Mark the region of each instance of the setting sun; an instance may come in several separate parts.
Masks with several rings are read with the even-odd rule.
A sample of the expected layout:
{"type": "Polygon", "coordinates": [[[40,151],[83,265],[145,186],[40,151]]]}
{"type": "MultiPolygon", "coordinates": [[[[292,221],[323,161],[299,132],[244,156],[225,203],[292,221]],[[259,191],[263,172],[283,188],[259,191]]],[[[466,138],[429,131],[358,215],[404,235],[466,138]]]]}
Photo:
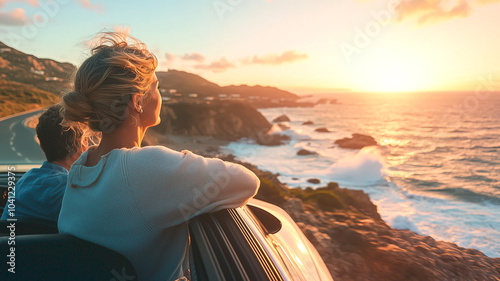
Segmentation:
{"type": "Polygon", "coordinates": [[[364,65],[359,67],[358,79],[356,86],[366,91],[383,92],[399,92],[418,91],[424,89],[427,83],[424,69],[414,61],[391,58],[377,58],[365,63],[364,65]]]}

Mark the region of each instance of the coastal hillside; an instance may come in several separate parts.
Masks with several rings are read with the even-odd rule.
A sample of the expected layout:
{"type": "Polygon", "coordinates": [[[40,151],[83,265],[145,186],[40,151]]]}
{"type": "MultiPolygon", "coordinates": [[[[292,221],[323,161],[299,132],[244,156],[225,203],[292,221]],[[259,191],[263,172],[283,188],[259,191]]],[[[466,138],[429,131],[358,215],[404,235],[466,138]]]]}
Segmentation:
{"type": "Polygon", "coordinates": [[[58,102],[59,98],[56,94],[42,90],[30,85],[0,79],[0,118],[6,116],[25,111],[33,109],[42,108],[46,107],[58,102]]]}
{"type": "MultiPolygon", "coordinates": [[[[0,42],[0,77],[3,81],[0,85],[0,93],[2,98],[0,106],[0,116],[5,116],[34,108],[47,106],[55,102],[55,98],[47,93],[58,95],[71,89],[71,77],[75,72],[77,67],[71,63],[59,62],[51,59],[41,58],[31,54],[27,54],[0,42]],[[11,102],[16,104],[11,106],[11,102]]],[[[235,86],[220,86],[192,73],[176,70],[168,71],[158,71],[157,75],[160,82],[160,87],[163,97],[173,103],[177,102],[188,103],[203,103],[215,100],[224,100],[228,99],[249,102],[255,107],[298,106],[311,106],[313,103],[297,103],[298,95],[274,87],[264,86],[249,86],[245,85],[235,86]]]]}
{"type": "Polygon", "coordinates": [[[50,59],[39,58],[34,55],[24,53],[0,42],[0,78],[33,86],[42,90],[58,94],[63,90],[67,90],[70,86],[70,78],[76,69],[75,65],[68,63],[63,63],[50,59]]]}
{"type": "Polygon", "coordinates": [[[237,97],[245,99],[253,98],[278,99],[297,100],[298,96],[290,92],[279,89],[275,87],[263,86],[258,85],[254,86],[240,85],[220,86],[197,75],[188,72],[176,70],[170,70],[166,72],[160,71],[156,73],[162,89],[175,90],[176,93],[183,94],[196,94],[203,97],[213,97],[217,98],[222,96],[231,97],[237,97]]]}
{"type": "Polygon", "coordinates": [[[223,92],[220,86],[205,79],[197,75],[188,72],[176,70],[170,70],[166,72],[162,71],[158,71],[156,74],[159,80],[161,90],[162,89],[169,89],[167,90],[175,89],[176,93],[189,95],[187,94],[195,93],[199,95],[204,97],[208,96],[212,96],[216,97],[223,92]]]}
{"type": "Polygon", "coordinates": [[[271,99],[286,99],[293,100],[298,99],[298,96],[292,93],[279,89],[275,87],[255,85],[256,86],[241,85],[235,86],[237,85],[229,85],[222,88],[231,94],[236,94],[242,97],[258,97],[263,98],[265,97],[271,99]]]}

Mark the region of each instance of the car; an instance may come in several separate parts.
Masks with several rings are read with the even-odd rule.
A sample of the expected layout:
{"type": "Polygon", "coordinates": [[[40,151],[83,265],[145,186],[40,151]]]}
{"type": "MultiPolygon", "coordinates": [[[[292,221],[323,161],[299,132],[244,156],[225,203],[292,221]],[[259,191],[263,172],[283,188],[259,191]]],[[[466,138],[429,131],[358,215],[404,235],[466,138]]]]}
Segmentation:
{"type": "MultiPolygon", "coordinates": [[[[190,272],[188,272],[189,280],[332,280],[330,273],[317,251],[286,212],[277,206],[257,199],[251,199],[247,205],[238,208],[221,210],[216,212],[200,215],[189,221],[190,242],[189,255],[190,272]]],[[[3,257],[7,257],[7,262],[0,262],[0,280],[138,280],[133,265],[122,255],[109,249],[67,234],[58,234],[56,223],[42,220],[20,218],[16,221],[4,220],[0,222],[0,252],[3,257]],[[13,268],[15,273],[8,271],[13,268]]],[[[4,173],[0,173],[0,188],[7,192],[8,186],[4,180],[4,173]]]]}

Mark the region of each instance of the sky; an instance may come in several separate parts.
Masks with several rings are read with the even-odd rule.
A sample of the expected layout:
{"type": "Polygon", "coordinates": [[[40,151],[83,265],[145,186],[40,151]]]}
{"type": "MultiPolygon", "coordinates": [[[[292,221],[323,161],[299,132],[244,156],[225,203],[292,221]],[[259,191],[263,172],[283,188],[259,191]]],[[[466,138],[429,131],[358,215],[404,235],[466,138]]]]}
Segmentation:
{"type": "Polygon", "coordinates": [[[500,0],[266,0],[164,0],[160,1],[62,0],[0,0],[0,41],[21,51],[39,57],[80,65],[90,54],[88,43],[99,31],[126,31],[148,45],[159,60],[159,71],[174,69],[192,72],[220,85],[265,85],[274,86],[300,94],[315,93],[331,93],[343,91],[377,92],[490,90],[500,88],[500,0]]]}

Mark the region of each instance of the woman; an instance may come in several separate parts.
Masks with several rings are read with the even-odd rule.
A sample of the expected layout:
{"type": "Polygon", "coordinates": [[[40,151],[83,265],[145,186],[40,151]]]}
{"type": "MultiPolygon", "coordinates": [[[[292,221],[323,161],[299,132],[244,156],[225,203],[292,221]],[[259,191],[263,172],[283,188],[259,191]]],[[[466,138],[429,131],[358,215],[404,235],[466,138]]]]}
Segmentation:
{"type": "Polygon", "coordinates": [[[102,133],[100,144],[90,148],[75,162],[71,168],[58,222],[59,231],[93,242],[121,253],[131,261],[137,272],[139,280],[174,280],[181,277],[187,268],[186,261],[189,239],[187,221],[198,214],[244,205],[257,191],[260,182],[255,175],[244,167],[216,159],[204,158],[187,151],[178,152],[159,146],[140,148],[146,129],[160,123],[161,97],[158,88],[158,80],[155,74],[157,59],[144,45],[136,40],[131,45],[127,41],[127,35],[115,33],[101,33],[100,45],[92,50],[92,55],[79,68],[75,76],[74,90],[63,97],[63,115],[65,122],[74,126],[85,124],[93,131],[102,133]]]}

